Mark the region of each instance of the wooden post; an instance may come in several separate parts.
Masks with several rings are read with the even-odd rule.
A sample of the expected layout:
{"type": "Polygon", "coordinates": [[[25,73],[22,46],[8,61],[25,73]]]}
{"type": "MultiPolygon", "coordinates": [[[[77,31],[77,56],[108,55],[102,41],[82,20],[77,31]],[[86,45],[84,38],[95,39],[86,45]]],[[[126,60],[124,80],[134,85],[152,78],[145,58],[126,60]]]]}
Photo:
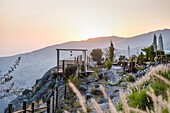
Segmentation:
{"type": "Polygon", "coordinates": [[[161,50],[160,51],[160,63],[162,63],[162,59],[161,50]]]}
{"type": "Polygon", "coordinates": [[[54,90],[52,94],[53,95],[53,99],[52,103],[53,113],[54,113],[55,109],[54,102],[54,90]]]}
{"type": "Polygon", "coordinates": [[[59,80],[58,74],[59,70],[59,61],[60,63],[59,59],[60,61],[59,56],[59,50],[57,50],[57,79],[59,80]]]}
{"type": "Polygon", "coordinates": [[[65,64],[65,60],[63,60],[62,65],[62,70],[64,76],[65,64]]]}
{"type": "Polygon", "coordinates": [[[47,102],[47,113],[50,113],[50,99],[48,99],[47,102]]]}
{"type": "Polygon", "coordinates": [[[133,56],[131,59],[131,72],[133,72],[133,56]]]}
{"type": "Polygon", "coordinates": [[[148,63],[148,52],[146,52],[146,60],[148,63]]]}
{"type": "Polygon", "coordinates": [[[67,87],[65,83],[64,95],[64,99],[66,99],[67,93],[67,87]]]}
{"type": "Polygon", "coordinates": [[[58,108],[58,87],[56,87],[56,108],[58,108]]]}
{"type": "Polygon", "coordinates": [[[87,71],[87,62],[86,55],[86,51],[83,51],[84,61],[84,70],[85,74],[87,71]]]}
{"type": "Polygon", "coordinates": [[[24,109],[23,113],[26,113],[26,101],[24,101],[23,104],[23,111],[24,109]]]}
{"type": "Polygon", "coordinates": [[[10,113],[12,113],[12,104],[8,104],[9,112],[10,113]]]}
{"type": "Polygon", "coordinates": [[[82,55],[80,55],[80,64],[82,61],[82,55]]]}
{"type": "Polygon", "coordinates": [[[89,63],[89,59],[87,54],[87,63],[89,63]]]}
{"type": "Polygon", "coordinates": [[[53,113],[53,95],[50,99],[50,113],[53,113]]]}
{"type": "Polygon", "coordinates": [[[79,68],[79,56],[77,56],[77,65],[79,68]]]}
{"type": "Polygon", "coordinates": [[[140,58],[141,62],[140,62],[142,66],[143,62],[143,55],[141,51],[141,60],[140,58]]]}
{"type": "Polygon", "coordinates": [[[137,64],[139,64],[139,57],[137,57],[137,64]]]}
{"type": "Polygon", "coordinates": [[[34,113],[34,103],[32,103],[31,108],[32,109],[31,113],[34,113]]]}
{"type": "Polygon", "coordinates": [[[125,62],[122,62],[123,70],[124,75],[125,73],[125,62]]]}

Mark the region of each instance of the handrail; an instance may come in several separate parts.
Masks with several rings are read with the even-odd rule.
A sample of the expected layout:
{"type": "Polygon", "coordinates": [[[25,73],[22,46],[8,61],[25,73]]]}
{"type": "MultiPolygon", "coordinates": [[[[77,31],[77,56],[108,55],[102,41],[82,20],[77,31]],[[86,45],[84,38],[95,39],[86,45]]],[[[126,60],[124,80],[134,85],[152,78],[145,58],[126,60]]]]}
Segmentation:
{"type": "Polygon", "coordinates": [[[58,86],[62,84],[61,83],[57,83],[54,87],[53,89],[47,97],[47,105],[43,107],[38,108],[34,108],[34,103],[32,103],[31,108],[32,109],[25,109],[26,107],[26,101],[23,102],[23,109],[21,110],[12,112],[12,104],[10,104],[8,105],[9,111],[9,113],[19,113],[24,112],[22,113],[29,112],[33,112],[31,113],[38,112],[42,112],[47,111],[47,113],[50,113],[51,109],[53,113],[55,110],[56,112],[56,108],[57,109],[59,104],[57,103],[61,103],[63,100],[62,101],[64,95],[64,98],[66,98],[66,93],[64,89],[67,87],[65,85],[60,87],[58,86]],[[62,93],[59,93],[60,92],[62,93]],[[41,110],[43,111],[40,111],[41,110]]]}

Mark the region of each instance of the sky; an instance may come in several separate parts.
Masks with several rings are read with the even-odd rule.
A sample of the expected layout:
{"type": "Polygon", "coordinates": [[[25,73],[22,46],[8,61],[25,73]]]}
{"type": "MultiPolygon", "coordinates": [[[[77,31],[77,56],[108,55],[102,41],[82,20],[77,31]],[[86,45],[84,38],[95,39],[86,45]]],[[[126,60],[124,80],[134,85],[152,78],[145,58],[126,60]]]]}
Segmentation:
{"type": "Polygon", "coordinates": [[[170,28],[170,0],[0,0],[0,57],[8,56],[32,51],[38,49],[51,45],[57,44],[69,41],[74,41],[85,40],[89,38],[108,36],[130,37],[152,31],[166,28],[170,28]]]}

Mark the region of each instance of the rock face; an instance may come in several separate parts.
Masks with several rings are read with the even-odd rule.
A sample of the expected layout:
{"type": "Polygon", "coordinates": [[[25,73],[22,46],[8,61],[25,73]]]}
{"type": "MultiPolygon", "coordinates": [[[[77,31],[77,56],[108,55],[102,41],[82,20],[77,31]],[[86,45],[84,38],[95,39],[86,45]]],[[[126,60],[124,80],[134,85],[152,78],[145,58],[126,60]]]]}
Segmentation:
{"type": "Polygon", "coordinates": [[[98,75],[99,79],[105,78],[104,77],[106,74],[107,70],[105,68],[101,68],[99,74],[98,75]]]}
{"type": "Polygon", "coordinates": [[[114,85],[116,85],[119,79],[121,79],[120,73],[123,72],[122,68],[117,66],[112,66],[112,68],[106,72],[105,80],[110,82],[114,85]]]}
{"type": "MultiPolygon", "coordinates": [[[[11,103],[13,107],[13,110],[20,110],[21,107],[22,109],[22,105],[23,101],[26,101],[27,103],[27,107],[33,102],[39,103],[40,100],[44,101],[42,102],[46,101],[46,99],[48,95],[48,90],[49,90],[51,85],[55,82],[52,78],[53,76],[53,74],[51,74],[51,71],[55,71],[56,69],[56,67],[52,68],[44,74],[44,76],[40,79],[36,81],[38,82],[34,85],[32,90],[27,89],[23,91],[21,96],[19,96],[9,103],[11,103]]],[[[7,113],[8,112],[8,108],[7,107],[4,111],[4,113],[7,113]]]]}

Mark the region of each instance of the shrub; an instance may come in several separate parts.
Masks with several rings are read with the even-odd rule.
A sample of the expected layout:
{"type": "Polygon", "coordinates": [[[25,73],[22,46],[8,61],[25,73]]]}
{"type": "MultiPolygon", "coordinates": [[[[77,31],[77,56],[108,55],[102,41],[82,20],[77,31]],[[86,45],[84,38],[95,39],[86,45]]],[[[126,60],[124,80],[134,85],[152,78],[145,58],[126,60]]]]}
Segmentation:
{"type": "Polygon", "coordinates": [[[94,94],[96,90],[96,88],[94,87],[92,87],[90,88],[91,94],[94,94]]]}
{"type": "Polygon", "coordinates": [[[79,108],[81,106],[78,99],[77,101],[76,99],[76,101],[73,105],[74,108],[79,108]]]}
{"type": "Polygon", "coordinates": [[[51,84],[50,87],[52,89],[53,89],[54,85],[55,87],[55,82],[51,84]]]}
{"type": "Polygon", "coordinates": [[[71,81],[79,90],[80,85],[80,81],[77,76],[75,77],[72,75],[69,76],[69,81],[71,81]]]}
{"type": "Polygon", "coordinates": [[[56,112],[57,113],[63,113],[65,111],[63,109],[59,107],[56,112]]]}
{"type": "Polygon", "coordinates": [[[65,70],[65,77],[68,78],[69,78],[70,75],[75,74],[76,70],[77,70],[77,66],[75,65],[70,65],[72,66],[68,66],[65,70]]]}
{"type": "Polygon", "coordinates": [[[100,71],[100,68],[99,67],[95,67],[94,70],[95,73],[96,71],[97,75],[100,71]]]}
{"type": "Polygon", "coordinates": [[[36,79],[36,85],[39,81],[39,79],[36,79]]]}
{"type": "Polygon", "coordinates": [[[120,55],[119,57],[119,61],[125,59],[125,56],[124,55],[120,55]]]}
{"type": "Polygon", "coordinates": [[[150,109],[154,108],[153,107],[153,103],[151,97],[146,94],[146,91],[150,90],[148,89],[143,89],[140,91],[136,91],[134,92],[130,95],[128,97],[130,100],[129,106],[136,108],[138,104],[139,108],[139,109],[146,110],[146,106],[147,107],[150,109]]]}
{"type": "Polygon", "coordinates": [[[139,71],[143,70],[143,67],[138,67],[137,70],[139,71]]]}
{"type": "Polygon", "coordinates": [[[126,78],[126,81],[131,82],[135,82],[135,80],[134,76],[130,75],[129,74],[126,78]]]}
{"type": "Polygon", "coordinates": [[[121,79],[120,79],[117,84],[121,84],[119,83],[124,82],[127,80],[121,79]]]}
{"type": "Polygon", "coordinates": [[[101,64],[103,53],[101,49],[97,48],[98,49],[93,49],[91,53],[90,54],[94,62],[95,61],[96,61],[98,65],[102,65],[101,64]]]}
{"type": "Polygon", "coordinates": [[[107,60],[106,65],[107,69],[109,70],[112,66],[112,62],[109,60],[107,60]]]}
{"type": "Polygon", "coordinates": [[[166,92],[168,88],[170,88],[168,85],[159,80],[157,81],[159,82],[155,82],[151,83],[151,86],[154,91],[154,92],[156,96],[161,95],[162,95],[163,99],[164,99],[168,100],[167,93],[166,92]]]}
{"type": "Polygon", "coordinates": [[[111,85],[112,87],[113,84],[109,82],[105,81],[101,84],[107,85],[111,85]]]}
{"type": "MultiPolygon", "coordinates": [[[[92,109],[88,106],[86,106],[87,112],[88,113],[92,112],[92,109]]],[[[80,109],[80,113],[84,113],[82,109],[80,109]]]]}

